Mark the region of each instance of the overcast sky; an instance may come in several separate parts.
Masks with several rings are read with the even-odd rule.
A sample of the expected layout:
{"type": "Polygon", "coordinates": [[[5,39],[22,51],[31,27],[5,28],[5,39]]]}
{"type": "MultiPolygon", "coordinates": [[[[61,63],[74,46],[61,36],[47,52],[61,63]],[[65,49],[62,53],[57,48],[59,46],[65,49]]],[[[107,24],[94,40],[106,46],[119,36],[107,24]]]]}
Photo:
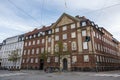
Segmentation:
{"type": "Polygon", "coordinates": [[[114,37],[120,41],[120,0],[0,0],[0,42],[1,42],[8,37],[15,36],[15,35],[22,34],[31,30],[32,30],[37,27],[38,28],[39,28],[43,25],[49,25],[54,22],[61,16],[63,12],[65,12],[73,16],[79,15],[80,16],[87,16],[85,17],[95,22],[99,27],[103,27],[107,29],[108,31],[112,33],[114,37]]]}

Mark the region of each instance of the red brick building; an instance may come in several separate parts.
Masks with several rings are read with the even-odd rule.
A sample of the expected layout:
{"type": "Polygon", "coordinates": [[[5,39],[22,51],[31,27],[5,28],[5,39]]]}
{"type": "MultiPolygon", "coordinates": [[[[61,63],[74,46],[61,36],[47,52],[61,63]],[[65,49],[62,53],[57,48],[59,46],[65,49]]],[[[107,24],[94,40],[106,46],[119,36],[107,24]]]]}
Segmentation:
{"type": "Polygon", "coordinates": [[[76,16],[76,17],[71,16],[65,13],[56,21],[56,22],[49,27],[44,27],[41,29],[36,29],[33,31],[26,34],[26,38],[24,47],[24,51],[22,67],[24,68],[28,68],[29,67],[35,69],[44,69],[40,67],[43,67],[55,69],[56,68],[65,70],[84,71],[91,71],[97,70],[102,71],[107,70],[120,69],[120,56],[118,56],[119,52],[119,48],[118,45],[119,43],[115,38],[114,39],[112,34],[102,27],[99,27],[93,22],[83,16],[83,17],[76,16]],[[43,60],[44,64],[44,66],[40,66],[43,65],[39,58],[37,61],[38,54],[39,54],[43,52],[43,50],[47,52],[49,55],[48,57],[47,55],[47,60],[43,60]],[[37,55],[32,49],[35,49],[37,52],[37,47],[40,51],[41,50],[37,55]],[[40,42],[40,44],[37,44],[37,40],[39,39],[41,42],[43,38],[44,39],[44,43],[40,42]],[[27,56],[28,51],[30,48],[31,54],[30,56],[27,56]],[[39,37],[38,36],[38,33],[43,32],[41,33],[45,34],[39,37]],[[61,53],[61,55],[57,56],[56,55],[55,53],[61,53]],[[60,47],[59,42],[61,42],[62,46],[60,50],[60,47]],[[37,36],[35,37],[34,38],[35,33],[37,36]],[[49,33],[50,30],[50,35],[49,33]],[[33,54],[31,53],[34,52],[33,54]],[[31,37],[32,35],[32,39],[31,37]]]}

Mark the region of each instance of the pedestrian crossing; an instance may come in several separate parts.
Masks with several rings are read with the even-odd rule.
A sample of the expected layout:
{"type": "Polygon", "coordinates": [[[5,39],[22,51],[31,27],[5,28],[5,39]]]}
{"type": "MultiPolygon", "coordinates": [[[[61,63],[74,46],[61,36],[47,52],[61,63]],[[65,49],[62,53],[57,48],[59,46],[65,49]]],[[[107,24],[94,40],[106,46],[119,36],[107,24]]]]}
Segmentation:
{"type": "Polygon", "coordinates": [[[22,75],[27,74],[25,73],[10,73],[6,74],[0,74],[0,77],[4,77],[11,76],[22,75]]]}
{"type": "Polygon", "coordinates": [[[110,77],[120,77],[120,74],[95,74],[92,76],[97,76],[110,77]]]}

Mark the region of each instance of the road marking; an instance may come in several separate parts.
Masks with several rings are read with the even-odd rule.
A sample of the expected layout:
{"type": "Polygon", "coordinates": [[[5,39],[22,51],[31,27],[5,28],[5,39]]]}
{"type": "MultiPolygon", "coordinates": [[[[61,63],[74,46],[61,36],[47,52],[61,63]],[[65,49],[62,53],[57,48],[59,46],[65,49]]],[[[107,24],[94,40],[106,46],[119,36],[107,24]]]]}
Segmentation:
{"type": "Polygon", "coordinates": [[[120,77],[120,74],[96,74],[92,76],[100,76],[111,77],[120,77]]]}
{"type": "Polygon", "coordinates": [[[7,74],[0,74],[0,77],[11,76],[20,75],[27,74],[25,73],[9,73],[7,74]]]}

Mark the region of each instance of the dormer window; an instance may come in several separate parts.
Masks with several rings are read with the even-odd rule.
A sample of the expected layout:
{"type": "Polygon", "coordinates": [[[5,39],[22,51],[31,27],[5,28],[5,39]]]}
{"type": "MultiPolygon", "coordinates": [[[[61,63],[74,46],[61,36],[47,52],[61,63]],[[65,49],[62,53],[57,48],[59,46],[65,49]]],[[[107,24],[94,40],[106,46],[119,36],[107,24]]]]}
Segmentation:
{"type": "Polygon", "coordinates": [[[24,37],[22,37],[22,40],[24,40],[24,37]]]}
{"type": "Polygon", "coordinates": [[[51,34],[51,30],[50,31],[49,29],[48,34],[51,34]]]}
{"type": "Polygon", "coordinates": [[[95,25],[94,22],[91,22],[91,25],[94,26],[95,25]]]}
{"type": "Polygon", "coordinates": [[[38,33],[38,37],[40,37],[40,35],[42,34],[38,33]]]}
{"type": "Polygon", "coordinates": [[[34,35],[34,39],[36,36],[37,35],[34,35]]]}
{"type": "Polygon", "coordinates": [[[33,36],[29,36],[30,40],[32,37],[33,36]]]}
{"type": "Polygon", "coordinates": [[[87,25],[85,21],[83,21],[82,23],[81,21],[81,26],[86,26],[87,25]]]}

